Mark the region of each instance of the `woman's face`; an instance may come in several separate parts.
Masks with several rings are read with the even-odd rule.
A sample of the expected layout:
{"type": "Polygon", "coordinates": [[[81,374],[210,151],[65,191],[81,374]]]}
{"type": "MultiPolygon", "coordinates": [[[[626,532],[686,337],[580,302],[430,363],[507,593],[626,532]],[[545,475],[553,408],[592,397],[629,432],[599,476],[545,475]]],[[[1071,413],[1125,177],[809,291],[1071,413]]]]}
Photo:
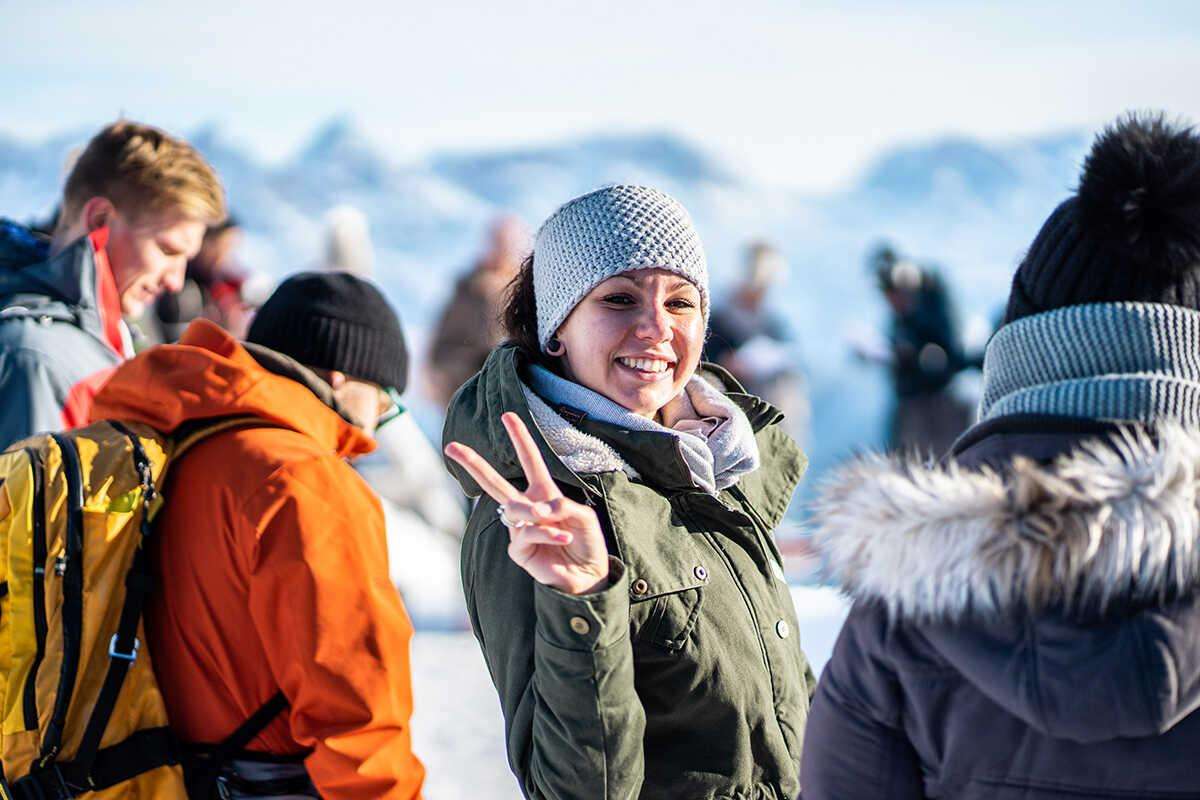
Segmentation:
{"type": "Polygon", "coordinates": [[[700,359],[705,332],[699,291],[692,283],[674,273],[660,269],[641,269],[610,278],[597,285],[575,308],[556,334],[566,351],[562,359],[566,377],[601,394],[638,415],[652,418],[674,397],[694,374],[700,359]]]}

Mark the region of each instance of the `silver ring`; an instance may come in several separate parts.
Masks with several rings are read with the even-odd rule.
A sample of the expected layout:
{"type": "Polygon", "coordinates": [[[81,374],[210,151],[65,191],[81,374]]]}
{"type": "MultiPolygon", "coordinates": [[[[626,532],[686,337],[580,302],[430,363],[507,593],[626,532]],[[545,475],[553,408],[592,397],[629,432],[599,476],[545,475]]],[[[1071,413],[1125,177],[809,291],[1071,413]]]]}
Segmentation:
{"type": "Polygon", "coordinates": [[[497,513],[501,521],[505,526],[515,530],[528,526],[531,524],[526,521],[517,521],[515,522],[509,519],[506,514],[506,509],[504,505],[500,505],[497,509],[497,513]]]}

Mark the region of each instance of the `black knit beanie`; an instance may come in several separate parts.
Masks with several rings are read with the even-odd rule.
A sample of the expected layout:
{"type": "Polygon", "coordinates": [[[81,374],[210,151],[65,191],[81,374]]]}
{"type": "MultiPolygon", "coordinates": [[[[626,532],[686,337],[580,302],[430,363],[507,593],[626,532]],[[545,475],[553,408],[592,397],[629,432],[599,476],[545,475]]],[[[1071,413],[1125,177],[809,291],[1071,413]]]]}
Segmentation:
{"type": "Polygon", "coordinates": [[[284,354],[309,367],[341,372],[350,377],[402,392],[407,382],[408,355],[399,319],[380,291],[371,283],[348,273],[326,272],[308,272],[294,275],[283,282],[256,313],[247,335],[247,340],[284,354]]]}
{"type": "Polygon", "coordinates": [[[1091,303],[1125,301],[1169,304],[1200,310],[1200,139],[1191,127],[1167,122],[1161,114],[1127,114],[1098,135],[1084,164],[1077,193],[1059,205],[1046,221],[1014,275],[1004,322],[1061,307],[1091,303]]]}

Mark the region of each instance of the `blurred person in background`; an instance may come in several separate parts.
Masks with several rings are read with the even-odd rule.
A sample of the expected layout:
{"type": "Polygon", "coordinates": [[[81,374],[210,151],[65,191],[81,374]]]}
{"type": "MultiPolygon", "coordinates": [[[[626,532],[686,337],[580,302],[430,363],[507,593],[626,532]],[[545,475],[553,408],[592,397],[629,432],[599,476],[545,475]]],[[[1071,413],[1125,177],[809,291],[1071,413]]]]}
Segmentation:
{"type": "Polygon", "coordinates": [[[243,228],[231,215],[223,223],[207,228],[199,254],[188,262],[183,286],[179,292],[160,296],[142,326],[142,330],[150,344],[177,341],[192,320],[199,318],[209,319],[238,338],[244,337],[254,308],[246,300],[243,290],[249,275],[237,260],[236,253],[244,238],[243,228]]]}
{"type": "Polygon", "coordinates": [[[1004,323],[986,348],[980,421],[955,444],[946,464],[933,465],[902,456],[857,459],[827,482],[813,538],[854,604],[818,686],[803,763],[804,800],[1179,798],[1200,796],[1196,757],[1200,742],[1200,319],[1200,138],[1193,129],[1151,114],[1123,118],[1096,137],[1075,191],[1047,217],[1013,276],[1004,323]]]}
{"type": "Polygon", "coordinates": [[[886,364],[890,371],[894,396],[888,439],[889,448],[940,456],[971,423],[973,412],[969,404],[957,397],[951,389],[955,376],[972,365],[963,353],[958,323],[947,287],[937,272],[900,256],[890,245],[882,244],[874,251],[870,259],[870,266],[891,312],[887,352],[873,355],[859,350],[860,357],[886,364]]]}
{"type": "Polygon", "coordinates": [[[504,216],[494,222],[489,231],[487,250],[470,271],[456,282],[452,295],[435,326],[429,353],[428,369],[431,395],[440,407],[445,407],[456,390],[481,368],[489,353],[504,338],[500,317],[505,290],[516,275],[529,247],[528,229],[516,216],[504,216]]]}
{"type": "MultiPolygon", "coordinates": [[[[458,550],[467,517],[460,492],[442,467],[440,455],[410,413],[404,413],[376,434],[377,450],[357,461],[354,466],[380,496],[385,514],[391,578],[405,599],[406,607],[418,628],[462,628],[468,624],[458,576],[458,550]]],[[[354,206],[342,205],[326,213],[325,241],[321,269],[327,272],[345,272],[367,280],[374,278],[376,257],[367,216],[354,206]]]]}
{"type": "Polygon", "coordinates": [[[325,216],[324,251],[321,267],[324,271],[346,272],[362,278],[373,279],[375,275],[376,254],[370,233],[369,221],[365,213],[352,205],[340,205],[329,210],[325,216]]]}
{"type": "Polygon", "coordinates": [[[543,225],[510,295],[504,319],[511,338],[455,396],[443,435],[450,467],[469,496],[478,497],[463,544],[462,576],[472,624],[501,700],[510,765],[529,798],[795,798],[800,788],[799,763],[813,678],[800,644],[797,617],[773,535],[807,463],[805,457],[779,425],[780,411],[744,391],[720,366],[700,363],[709,309],[708,270],[702,244],[687,212],[676,200],[650,187],[618,185],[591,192],[562,205],[543,225]]]}
{"type": "Polygon", "coordinates": [[[53,234],[48,240],[15,223],[0,220],[0,409],[0,448],[38,431],[52,431],[84,424],[93,394],[111,369],[133,353],[132,338],[124,318],[137,319],[161,294],[177,292],[183,285],[187,261],[200,251],[206,227],[220,224],[226,216],[225,194],[214,170],[191,145],[154,127],[121,120],[104,128],[91,140],[75,162],[66,181],[53,234]]]}
{"type": "MultiPolygon", "coordinates": [[[[173,733],[184,743],[199,746],[223,741],[251,719],[253,738],[222,767],[214,797],[326,798],[412,800],[419,796],[425,770],[412,752],[410,644],[413,629],[389,576],[383,516],[375,494],[347,463],[373,450],[373,438],[402,412],[394,400],[406,386],[408,357],[398,317],[378,289],[354,275],[308,272],[284,280],[256,315],[244,344],[205,319],[195,320],[179,344],[154,346],[118,368],[96,398],[92,418],[137,422],[174,435],[213,418],[236,418],[242,423],[212,434],[172,463],[165,491],[172,497],[158,520],[150,554],[157,579],[146,610],[146,635],[173,733]]],[[[219,776],[189,767],[189,782],[219,776]]]]}
{"type": "Polygon", "coordinates": [[[710,334],[705,347],[705,359],[727,368],[749,392],[770,402],[786,413],[784,425],[801,446],[806,441],[810,414],[808,395],[797,349],[786,321],[767,306],[770,291],[787,283],[787,264],[780,252],[768,242],[758,241],[747,246],[742,276],[729,301],[713,308],[710,323],[710,334]]]}

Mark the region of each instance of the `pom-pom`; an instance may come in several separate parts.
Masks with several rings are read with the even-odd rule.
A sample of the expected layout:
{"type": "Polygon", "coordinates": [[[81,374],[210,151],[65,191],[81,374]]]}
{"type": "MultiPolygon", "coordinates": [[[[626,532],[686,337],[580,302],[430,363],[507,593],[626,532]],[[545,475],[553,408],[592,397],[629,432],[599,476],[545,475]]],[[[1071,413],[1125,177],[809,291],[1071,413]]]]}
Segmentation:
{"type": "Polygon", "coordinates": [[[1077,195],[1082,224],[1124,250],[1136,267],[1162,270],[1173,276],[1200,265],[1200,138],[1190,126],[1168,122],[1161,113],[1130,113],[1117,120],[1097,137],[1085,161],[1077,195]]]}

